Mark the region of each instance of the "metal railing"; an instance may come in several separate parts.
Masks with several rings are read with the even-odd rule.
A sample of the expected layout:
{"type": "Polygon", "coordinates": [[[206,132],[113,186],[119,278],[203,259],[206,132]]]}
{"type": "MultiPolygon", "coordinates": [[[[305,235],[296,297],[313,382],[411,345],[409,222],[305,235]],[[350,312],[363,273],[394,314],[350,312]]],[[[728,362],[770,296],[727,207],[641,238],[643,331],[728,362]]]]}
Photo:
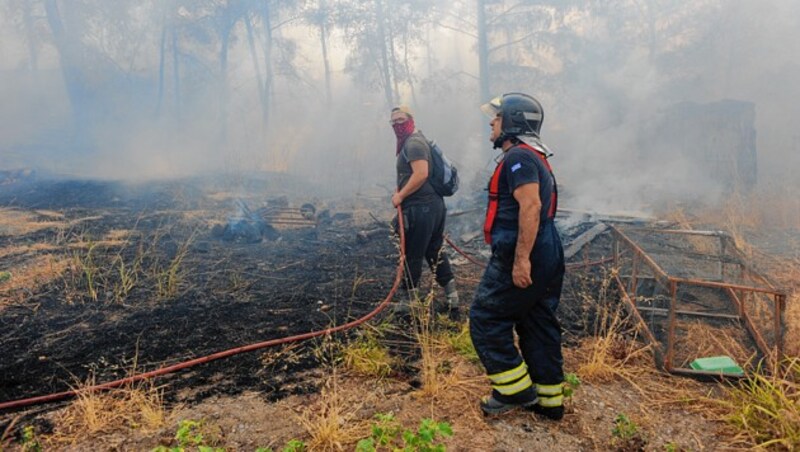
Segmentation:
{"type": "Polygon", "coordinates": [[[768,280],[746,264],[746,260],[728,234],[718,231],[667,230],[636,228],[628,231],[642,232],[652,236],[662,234],[709,237],[718,239],[719,254],[703,256],[706,264],[713,260],[717,265],[718,277],[704,278],[676,276],[667,271],[641,246],[620,228],[612,226],[611,231],[614,239],[613,252],[614,277],[621,292],[622,298],[630,309],[630,313],[641,327],[641,331],[656,350],[656,364],[668,372],[696,376],[737,376],[682,367],[675,364],[676,328],[678,316],[692,317],[704,320],[713,319],[729,322],[734,321],[743,326],[764,358],[773,363],[783,357],[783,323],[782,318],[787,295],[773,287],[768,280]],[[721,291],[730,304],[726,307],[727,313],[679,309],[679,288],[688,286],[708,288],[721,291]],[[651,279],[667,293],[669,304],[667,308],[645,307],[636,305],[640,283],[643,279],[651,279]],[[642,312],[667,317],[665,346],[657,340],[656,336],[642,316],[642,312]],[[759,299],[772,301],[766,315],[771,317],[771,327],[755,320],[751,314],[753,306],[759,299]],[[726,281],[731,273],[731,265],[739,282],[735,283],[726,281]],[[629,271],[628,275],[621,275],[622,268],[629,271]]]}

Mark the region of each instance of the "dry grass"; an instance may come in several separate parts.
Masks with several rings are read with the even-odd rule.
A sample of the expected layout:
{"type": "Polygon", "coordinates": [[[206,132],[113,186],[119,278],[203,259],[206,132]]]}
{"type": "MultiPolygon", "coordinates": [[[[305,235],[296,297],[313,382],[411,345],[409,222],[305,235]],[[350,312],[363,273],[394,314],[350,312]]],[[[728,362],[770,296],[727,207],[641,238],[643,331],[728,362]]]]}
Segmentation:
{"type": "Polygon", "coordinates": [[[425,297],[412,304],[412,316],[414,320],[414,335],[420,351],[420,370],[419,375],[421,384],[416,395],[434,400],[455,389],[464,394],[477,396],[483,388],[485,378],[468,376],[469,372],[465,367],[475,367],[454,356],[454,343],[459,343],[463,345],[465,332],[463,329],[456,332],[450,332],[445,328],[454,326],[450,321],[444,318],[437,319],[433,311],[434,293],[432,289],[425,297]]]}
{"type": "Polygon", "coordinates": [[[414,327],[415,336],[420,348],[420,376],[422,384],[420,390],[422,395],[435,397],[444,387],[440,374],[440,367],[441,357],[446,345],[438,341],[434,333],[434,317],[431,310],[435,294],[431,290],[425,297],[412,304],[412,313],[414,320],[414,327]]]}
{"type": "Polygon", "coordinates": [[[59,220],[63,220],[65,217],[64,213],[49,210],[45,210],[41,209],[40,210],[36,210],[33,212],[40,216],[53,219],[59,220]]]}
{"type": "MultiPolygon", "coordinates": [[[[683,238],[698,252],[708,254],[716,254],[718,251],[717,239],[711,240],[707,237],[687,235],[683,238]]],[[[667,220],[675,223],[680,229],[689,230],[694,230],[693,222],[682,208],[676,208],[667,213],[667,220]]]]}
{"type": "Polygon", "coordinates": [[[787,229],[795,229],[800,228],[800,203],[795,190],[783,189],[768,189],[761,188],[749,193],[732,193],[718,209],[709,210],[706,216],[712,220],[722,220],[729,225],[752,228],[759,227],[765,227],[787,229]]]}
{"type": "Polygon", "coordinates": [[[593,306],[594,318],[592,336],[582,340],[577,348],[564,348],[565,360],[584,383],[606,386],[610,382],[619,381],[624,382],[635,390],[646,403],[638,404],[636,408],[643,423],[650,425],[654,428],[663,424],[658,409],[663,407],[678,406],[709,418],[719,413],[716,402],[709,394],[709,387],[693,380],[674,376],[657,370],[654,364],[651,346],[643,344],[638,336],[638,331],[622,308],[621,301],[611,299],[610,278],[606,276],[595,291],[580,293],[584,306],[593,306]]]}
{"type": "Polygon", "coordinates": [[[787,296],[784,313],[784,321],[786,326],[784,340],[784,352],[786,356],[795,358],[800,356],[800,259],[793,260],[785,259],[774,259],[769,264],[771,277],[776,280],[780,287],[787,288],[787,296]]]}
{"type": "Polygon", "coordinates": [[[676,336],[675,350],[677,355],[685,357],[679,367],[688,367],[690,362],[695,359],[701,357],[724,355],[731,357],[739,366],[744,367],[750,363],[755,356],[754,352],[743,345],[748,340],[744,329],[731,326],[716,327],[700,321],[685,322],[685,334],[676,336]]]}
{"type": "Polygon", "coordinates": [[[650,372],[653,366],[651,361],[650,346],[643,345],[636,340],[637,336],[628,326],[630,321],[625,315],[620,307],[611,307],[602,304],[599,308],[594,336],[584,339],[576,351],[578,362],[577,373],[584,382],[601,383],[614,380],[625,380],[641,393],[645,394],[640,383],[641,377],[650,372]]]}
{"type": "Polygon", "coordinates": [[[66,272],[69,267],[70,263],[68,259],[48,254],[28,258],[23,264],[8,270],[11,275],[9,279],[0,285],[0,299],[5,300],[0,302],[0,307],[7,302],[18,302],[22,301],[34,293],[36,288],[46,284],[60,277],[66,272]]]}
{"type": "MultiPolygon", "coordinates": [[[[56,427],[54,434],[44,439],[55,449],[64,444],[74,444],[87,438],[129,429],[137,429],[147,432],[153,432],[173,422],[173,413],[165,407],[162,388],[156,386],[151,382],[144,382],[109,391],[82,391],[70,405],[56,413],[54,419],[56,427]]],[[[91,387],[95,384],[93,377],[75,389],[91,387]]]]}
{"type": "Polygon", "coordinates": [[[730,197],[717,214],[720,218],[714,223],[721,224],[728,231],[734,241],[735,245],[747,256],[751,256],[753,249],[746,239],[744,234],[748,230],[752,230],[763,225],[763,217],[759,215],[754,215],[752,210],[755,200],[736,193],[730,197]]]}
{"type": "Polygon", "coordinates": [[[135,230],[111,230],[98,241],[85,234],[75,234],[65,246],[69,259],[69,273],[62,279],[65,287],[64,296],[68,303],[82,302],[86,301],[110,303],[125,303],[134,289],[149,291],[154,294],[155,301],[162,301],[176,296],[186,288],[186,264],[191,245],[197,233],[196,228],[181,242],[176,243],[177,249],[172,257],[167,256],[158,249],[161,238],[171,232],[165,228],[159,228],[152,236],[144,237],[135,230]]]}
{"type": "MultiPolygon", "coordinates": [[[[691,220],[680,210],[673,212],[670,217],[684,227],[690,228],[696,223],[721,225],[729,231],[737,247],[758,267],[781,287],[788,289],[786,308],[784,315],[786,330],[784,340],[786,356],[800,357],[800,290],[796,289],[800,284],[800,258],[796,257],[800,254],[800,249],[791,249],[792,243],[787,244],[787,256],[771,256],[759,251],[746,240],[745,235],[747,231],[761,230],[768,234],[770,230],[782,230],[795,231],[800,230],[800,200],[792,187],[780,187],[768,189],[761,188],[749,194],[735,193],[717,208],[705,210],[697,213],[697,219],[691,220]]],[[[771,300],[757,299],[758,303],[747,303],[754,321],[763,323],[767,329],[771,329],[771,300]]]]}
{"type": "Polygon", "coordinates": [[[7,235],[11,236],[24,235],[45,229],[54,229],[61,233],[71,228],[74,228],[83,223],[102,219],[104,216],[100,215],[79,218],[67,221],[62,214],[50,211],[25,211],[16,209],[4,208],[0,208],[0,235],[7,235]]]}
{"type": "Polygon", "coordinates": [[[131,238],[137,235],[141,235],[137,232],[132,230],[124,229],[112,229],[106,233],[103,240],[124,245],[128,244],[131,238]]]}
{"type": "Polygon", "coordinates": [[[570,361],[575,363],[576,373],[581,381],[592,383],[603,383],[617,380],[628,381],[638,392],[643,393],[640,382],[642,376],[652,371],[653,366],[649,346],[643,345],[637,341],[638,334],[623,309],[621,301],[613,299],[611,287],[613,279],[612,274],[607,274],[590,289],[586,288],[578,293],[583,309],[584,320],[592,329],[585,332],[591,335],[581,340],[577,348],[563,350],[570,361]]]}
{"type": "Polygon", "coordinates": [[[24,235],[44,229],[53,228],[64,228],[67,224],[62,221],[40,221],[37,213],[5,208],[0,208],[0,235],[24,235]]]}
{"type": "Polygon", "coordinates": [[[82,237],[77,240],[77,241],[67,244],[67,248],[73,250],[86,250],[90,248],[107,249],[120,248],[128,245],[134,232],[130,231],[115,230],[110,232],[100,240],[88,240],[82,237]]]}
{"type": "Polygon", "coordinates": [[[785,355],[792,357],[800,357],[800,291],[794,291],[788,296],[786,309],[784,318],[787,327],[784,340],[785,348],[785,355]]]}
{"type": "Polygon", "coordinates": [[[737,192],[730,195],[717,207],[708,209],[697,213],[697,222],[705,224],[713,224],[720,225],[729,231],[738,247],[746,253],[753,250],[745,238],[745,232],[760,229],[769,229],[796,230],[800,229],[800,199],[797,195],[797,187],[784,186],[776,188],[759,188],[749,193],[741,193],[737,192]]]}
{"type": "MultiPolygon", "coordinates": [[[[300,342],[295,342],[268,348],[261,354],[259,361],[263,367],[257,372],[257,376],[285,371],[286,366],[300,363],[303,358],[304,351],[300,342]]],[[[320,358],[319,353],[316,357],[320,358]]],[[[319,349],[317,347],[315,354],[319,349]]]]}
{"type": "Polygon", "coordinates": [[[761,187],[748,194],[735,194],[728,199],[724,206],[723,211],[730,211],[737,208],[743,209],[736,213],[735,219],[742,218],[741,224],[784,229],[800,229],[800,199],[797,194],[799,188],[795,182],[795,187],[787,186],[765,188],[761,187]]]}
{"type": "Polygon", "coordinates": [[[320,451],[343,451],[347,445],[354,443],[364,436],[362,432],[367,431],[365,422],[358,419],[357,414],[364,402],[364,394],[351,394],[348,398],[340,392],[338,386],[338,373],[334,370],[331,377],[326,381],[316,401],[308,405],[306,409],[298,416],[298,420],[310,437],[307,443],[309,450],[320,451]]]}
{"type": "Polygon", "coordinates": [[[206,193],[206,197],[212,200],[217,201],[225,201],[239,198],[239,196],[235,193],[227,191],[218,191],[220,192],[215,192],[207,194],[206,193]]]}
{"type": "MultiPolygon", "coordinates": [[[[771,189],[760,189],[748,194],[733,194],[718,208],[699,212],[698,223],[721,225],[729,231],[736,245],[751,262],[784,288],[789,288],[784,318],[786,329],[784,338],[785,354],[792,360],[781,369],[773,369],[769,372],[756,371],[739,384],[725,391],[723,397],[700,397],[690,408],[699,407],[728,421],[733,428],[734,446],[792,450],[800,447],[800,363],[797,358],[800,354],[800,292],[797,288],[800,280],[800,262],[796,256],[800,250],[792,249],[792,243],[787,243],[781,256],[766,255],[745,240],[748,233],[758,232],[769,235],[771,231],[791,231],[800,230],[800,200],[791,186],[771,189]]],[[[739,347],[741,342],[724,330],[702,329],[690,328],[683,346],[701,354],[722,352],[739,361],[747,359],[747,353],[739,347]]],[[[770,300],[751,296],[748,311],[755,322],[771,322],[770,300]]]]}
{"type": "Polygon", "coordinates": [[[40,253],[51,252],[61,249],[57,245],[41,242],[43,243],[23,244],[11,245],[1,248],[0,249],[0,259],[4,259],[16,256],[21,256],[40,253]]]}
{"type": "Polygon", "coordinates": [[[734,429],[734,440],[738,445],[785,450],[795,450],[800,448],[800,359],[794,359],[787,362],[780,368],[772,369],[770,373],[756,372],[747,379],[727,391],[726,399],[720,403],[727,409],[728,413],[725,418],[734,429]]]}

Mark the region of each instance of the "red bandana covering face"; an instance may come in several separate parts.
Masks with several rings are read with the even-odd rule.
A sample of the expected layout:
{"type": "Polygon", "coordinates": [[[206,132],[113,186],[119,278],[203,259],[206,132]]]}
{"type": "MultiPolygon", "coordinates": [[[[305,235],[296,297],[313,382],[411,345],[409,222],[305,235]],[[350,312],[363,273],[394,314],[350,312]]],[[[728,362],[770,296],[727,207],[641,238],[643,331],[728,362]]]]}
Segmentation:
{"type": "Polygon", "coordinates": [[[404,123],[396,124],[392,125],[394,131],[397,138],[397,142],[396,155],[398,155],[401,151],[406,139],[414,132],[415,128],[415,124],[413,118],[409,117],[404,123]]]}

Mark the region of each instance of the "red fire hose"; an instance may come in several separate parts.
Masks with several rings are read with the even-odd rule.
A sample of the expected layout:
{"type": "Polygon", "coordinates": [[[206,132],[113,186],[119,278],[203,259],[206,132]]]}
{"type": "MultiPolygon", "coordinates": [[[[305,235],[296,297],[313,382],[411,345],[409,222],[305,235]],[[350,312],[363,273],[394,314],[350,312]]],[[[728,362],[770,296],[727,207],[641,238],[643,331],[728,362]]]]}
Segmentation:
{"type": "MultiPolygon", "coordinates": [[[[371,312],[360,318],[339,326],[292,336],[264,341],[227,350],[204,356],[121,379],[84,388],[0,403],[0,411],[60,400],[78,395],[80,393],[110,389],[131,383],[171,373],[201,364],[246,352],[288,343],[301,341],[342,331],[355,327],[373,318],[389,304],[397,290],[403,277],[405,256],[404,236],[405,232],[401,220],[399,224],[400,244],[400,255],[394,283],[390,291],[383,301],[371,312]]],[[[402,218],[402,208],[397,206],[398,218],[402,218]]]]}

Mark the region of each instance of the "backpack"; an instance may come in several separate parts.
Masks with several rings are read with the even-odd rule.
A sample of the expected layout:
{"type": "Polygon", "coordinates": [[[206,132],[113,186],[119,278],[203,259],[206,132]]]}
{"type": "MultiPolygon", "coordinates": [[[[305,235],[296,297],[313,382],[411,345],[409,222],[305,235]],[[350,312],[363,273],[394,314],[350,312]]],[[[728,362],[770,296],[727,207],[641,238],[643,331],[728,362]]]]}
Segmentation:
{"type": "MultiPolygon", "coordinates": [[[[430,141],[426,139],[431,151],[431,167],[429,170],[428,180],[436,192],[439,196],[448,197],[454,195],[458,189],[459,185],[459,179],[457,169],[450,160],[446,157],[441,149],[435,141],[430,141]]],[[[405,148],[403,148],[403,155],[408,162],[408,158],[405,152],[405,148]]]]}

